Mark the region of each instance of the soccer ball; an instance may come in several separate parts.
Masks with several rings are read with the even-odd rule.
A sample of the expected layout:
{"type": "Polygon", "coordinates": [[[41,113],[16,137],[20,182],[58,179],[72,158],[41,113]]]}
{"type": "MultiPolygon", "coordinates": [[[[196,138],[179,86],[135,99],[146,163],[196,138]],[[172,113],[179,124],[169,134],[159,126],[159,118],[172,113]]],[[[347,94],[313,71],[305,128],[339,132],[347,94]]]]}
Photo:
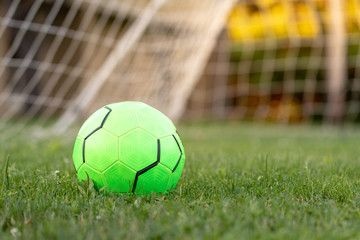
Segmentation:
{"type": "Polygon", "coordinates": [[[82,126],[75,141],[73,153],[73,162],[79,181],[87,179],[87,174],[93,182],[96,189],[104,189],[109,192],[148,194],[152,192],[167,192],[175,187],[181,175],[185,161],[185,153],[182,143],[174,125],[171,120],[159,111],[142,102],[121,102],[104,106],[91,115],[82,126]]]}

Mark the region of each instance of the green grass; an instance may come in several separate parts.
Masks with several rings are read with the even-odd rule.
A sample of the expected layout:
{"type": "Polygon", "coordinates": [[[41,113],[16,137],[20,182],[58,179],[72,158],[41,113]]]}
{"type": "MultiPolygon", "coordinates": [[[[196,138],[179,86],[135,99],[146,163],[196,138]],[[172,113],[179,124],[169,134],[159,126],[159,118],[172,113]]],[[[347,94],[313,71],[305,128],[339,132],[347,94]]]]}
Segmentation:
{"type": "Polygon", "coordinates": [[[136,196],[108,196],[98,193],[86,184],[78,182],[71,162],[73,136],[45,141],[21,140],[0,146],[0,161],[2,168],[0,183],[0,239],[56,239],[191,239],[195,238],[218,239],[360,239],[360,129],[332,129],[300,126],[290,127],[223,123],[225,124],[205,124],[181,125],[179,129],[185,147],[187,159],[182,177],[176,189],[166,195],[136,196]],[[6,157],[10,155],[8,168],[6,168],[6,157]]]}

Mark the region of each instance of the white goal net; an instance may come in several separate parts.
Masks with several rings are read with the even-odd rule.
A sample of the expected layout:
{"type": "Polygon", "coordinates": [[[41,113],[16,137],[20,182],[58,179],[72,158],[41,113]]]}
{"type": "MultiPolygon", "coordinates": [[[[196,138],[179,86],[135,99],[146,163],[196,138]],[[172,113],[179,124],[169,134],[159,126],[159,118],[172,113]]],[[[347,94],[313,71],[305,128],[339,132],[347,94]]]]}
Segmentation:
{"type": "Polygon", "coordinates": [[[53,126],[60,131],[66,130],[75,120],[86,117],[92,111],[108,103],[129,100],[143,101],[161,110],[175,120],[181,116],[192,90],[204,67],[218,36],[226,21],[227,15],[233,4],[232,0],[115,0],[2,0],[0,4],[0,121],[3,125],[0,129],[6,131],[5,125],[23,124],[24,120],[29,124],[40,121],[44,124],[53,126]]]}
{"type": "Polygon", "coordinates": [[[190,118],[252,119],[287,123],[309,121],[330,122],[360,122],[360,0],[354,0],[180,0],[2,0],[0,6],[0,128],[2,132],[22,129],[37,122],[62,132],[78,119],[83,119],[96,109],[108,103],[129,100],[143,101],[159,109],[176,121],[181,117],[190,118]]]}
{"type": "Polygon", "coordinates": [[[186,118],[209,118],[246,119],[288,123],[293,122],[316,121],[321,122],[339,123],[344,121],[351,122],[360,122],[360,0],[251,0],[247,1],[239,1],[230,14],[226,30],[219,39],[201,80],[197,85],[187,106],[186,118]]]}

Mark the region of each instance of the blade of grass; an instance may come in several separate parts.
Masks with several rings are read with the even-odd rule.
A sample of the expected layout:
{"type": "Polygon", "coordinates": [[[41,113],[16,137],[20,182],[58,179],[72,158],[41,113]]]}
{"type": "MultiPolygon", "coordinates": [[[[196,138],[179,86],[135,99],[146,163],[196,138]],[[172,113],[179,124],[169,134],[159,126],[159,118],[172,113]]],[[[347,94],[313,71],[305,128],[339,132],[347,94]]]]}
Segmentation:
{"type": "Polygon", "coordinates": [[[9,181],[8,170],[10,155],[8,155],[6,160],[5,165],[3,172],[3,187],[4,189],[4,186],[6,191],[9,187],[9,181]]]}

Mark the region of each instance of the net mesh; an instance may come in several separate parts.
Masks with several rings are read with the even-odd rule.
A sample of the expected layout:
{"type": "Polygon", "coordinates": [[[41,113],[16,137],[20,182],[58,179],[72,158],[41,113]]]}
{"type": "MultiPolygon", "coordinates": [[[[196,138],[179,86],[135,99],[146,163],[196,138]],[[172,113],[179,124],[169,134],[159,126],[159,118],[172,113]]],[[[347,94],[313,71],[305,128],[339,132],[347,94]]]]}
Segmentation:
{"type": "Polygon", "coordinates": [[[23,128],[9,128],[5,126],[19,124],[23,127],[39,122],[64,130],[76,120],[83,119],[96,109],[108,103],[129,100],[143,101],[159,109],[176,121],[182,116],[189,119],[202,118],[252,119],[287,123],[304,121],[359,122],[360,115],[360,0],[239,0],[234,7],[234,1],[202,0],[197,1],[155,0],[55,0],[5,0],[0,2],[0,131],[18,131],[23,128]]]}
{"type": "Polygon", "coordinates": [[[226,16],[232,5],[232,1],[202,0],[197,1],[187,0],[182,1],[170,0],[76,0],[72,1],[62,0],[53,1],[47,0],[22,1],[18,0],[5,0],[0,3],[1,14],[0,19],[0,80],[0,119],[3,124],[15,124],[21,119],[29,119],[33,121],[44,121],[48,124],[66,129],[75,119],[88,116],[90,112],[108,103],[126,100],[144,101],[176,119],[180,117],[193,87],[216,41],[216,37],[226,21],[226,16]]]}
{"type": "Polygon", "coordinates": [[[359,90],[360,80],[360,54],[359,50],[360,36],[360,0],[337,0],[325,1],[319,0],[297,1],[293,0],[281,1],[253,0],[255,1],[240,1],[230,14],[227,24],[227,30],[220,37],[204,73],[187,105],[186,118],[211,117],[237,119],[253,119],[288,123],[304,121],[338,121],[345,120],[351,122],[360,120],[359,90]]]}

